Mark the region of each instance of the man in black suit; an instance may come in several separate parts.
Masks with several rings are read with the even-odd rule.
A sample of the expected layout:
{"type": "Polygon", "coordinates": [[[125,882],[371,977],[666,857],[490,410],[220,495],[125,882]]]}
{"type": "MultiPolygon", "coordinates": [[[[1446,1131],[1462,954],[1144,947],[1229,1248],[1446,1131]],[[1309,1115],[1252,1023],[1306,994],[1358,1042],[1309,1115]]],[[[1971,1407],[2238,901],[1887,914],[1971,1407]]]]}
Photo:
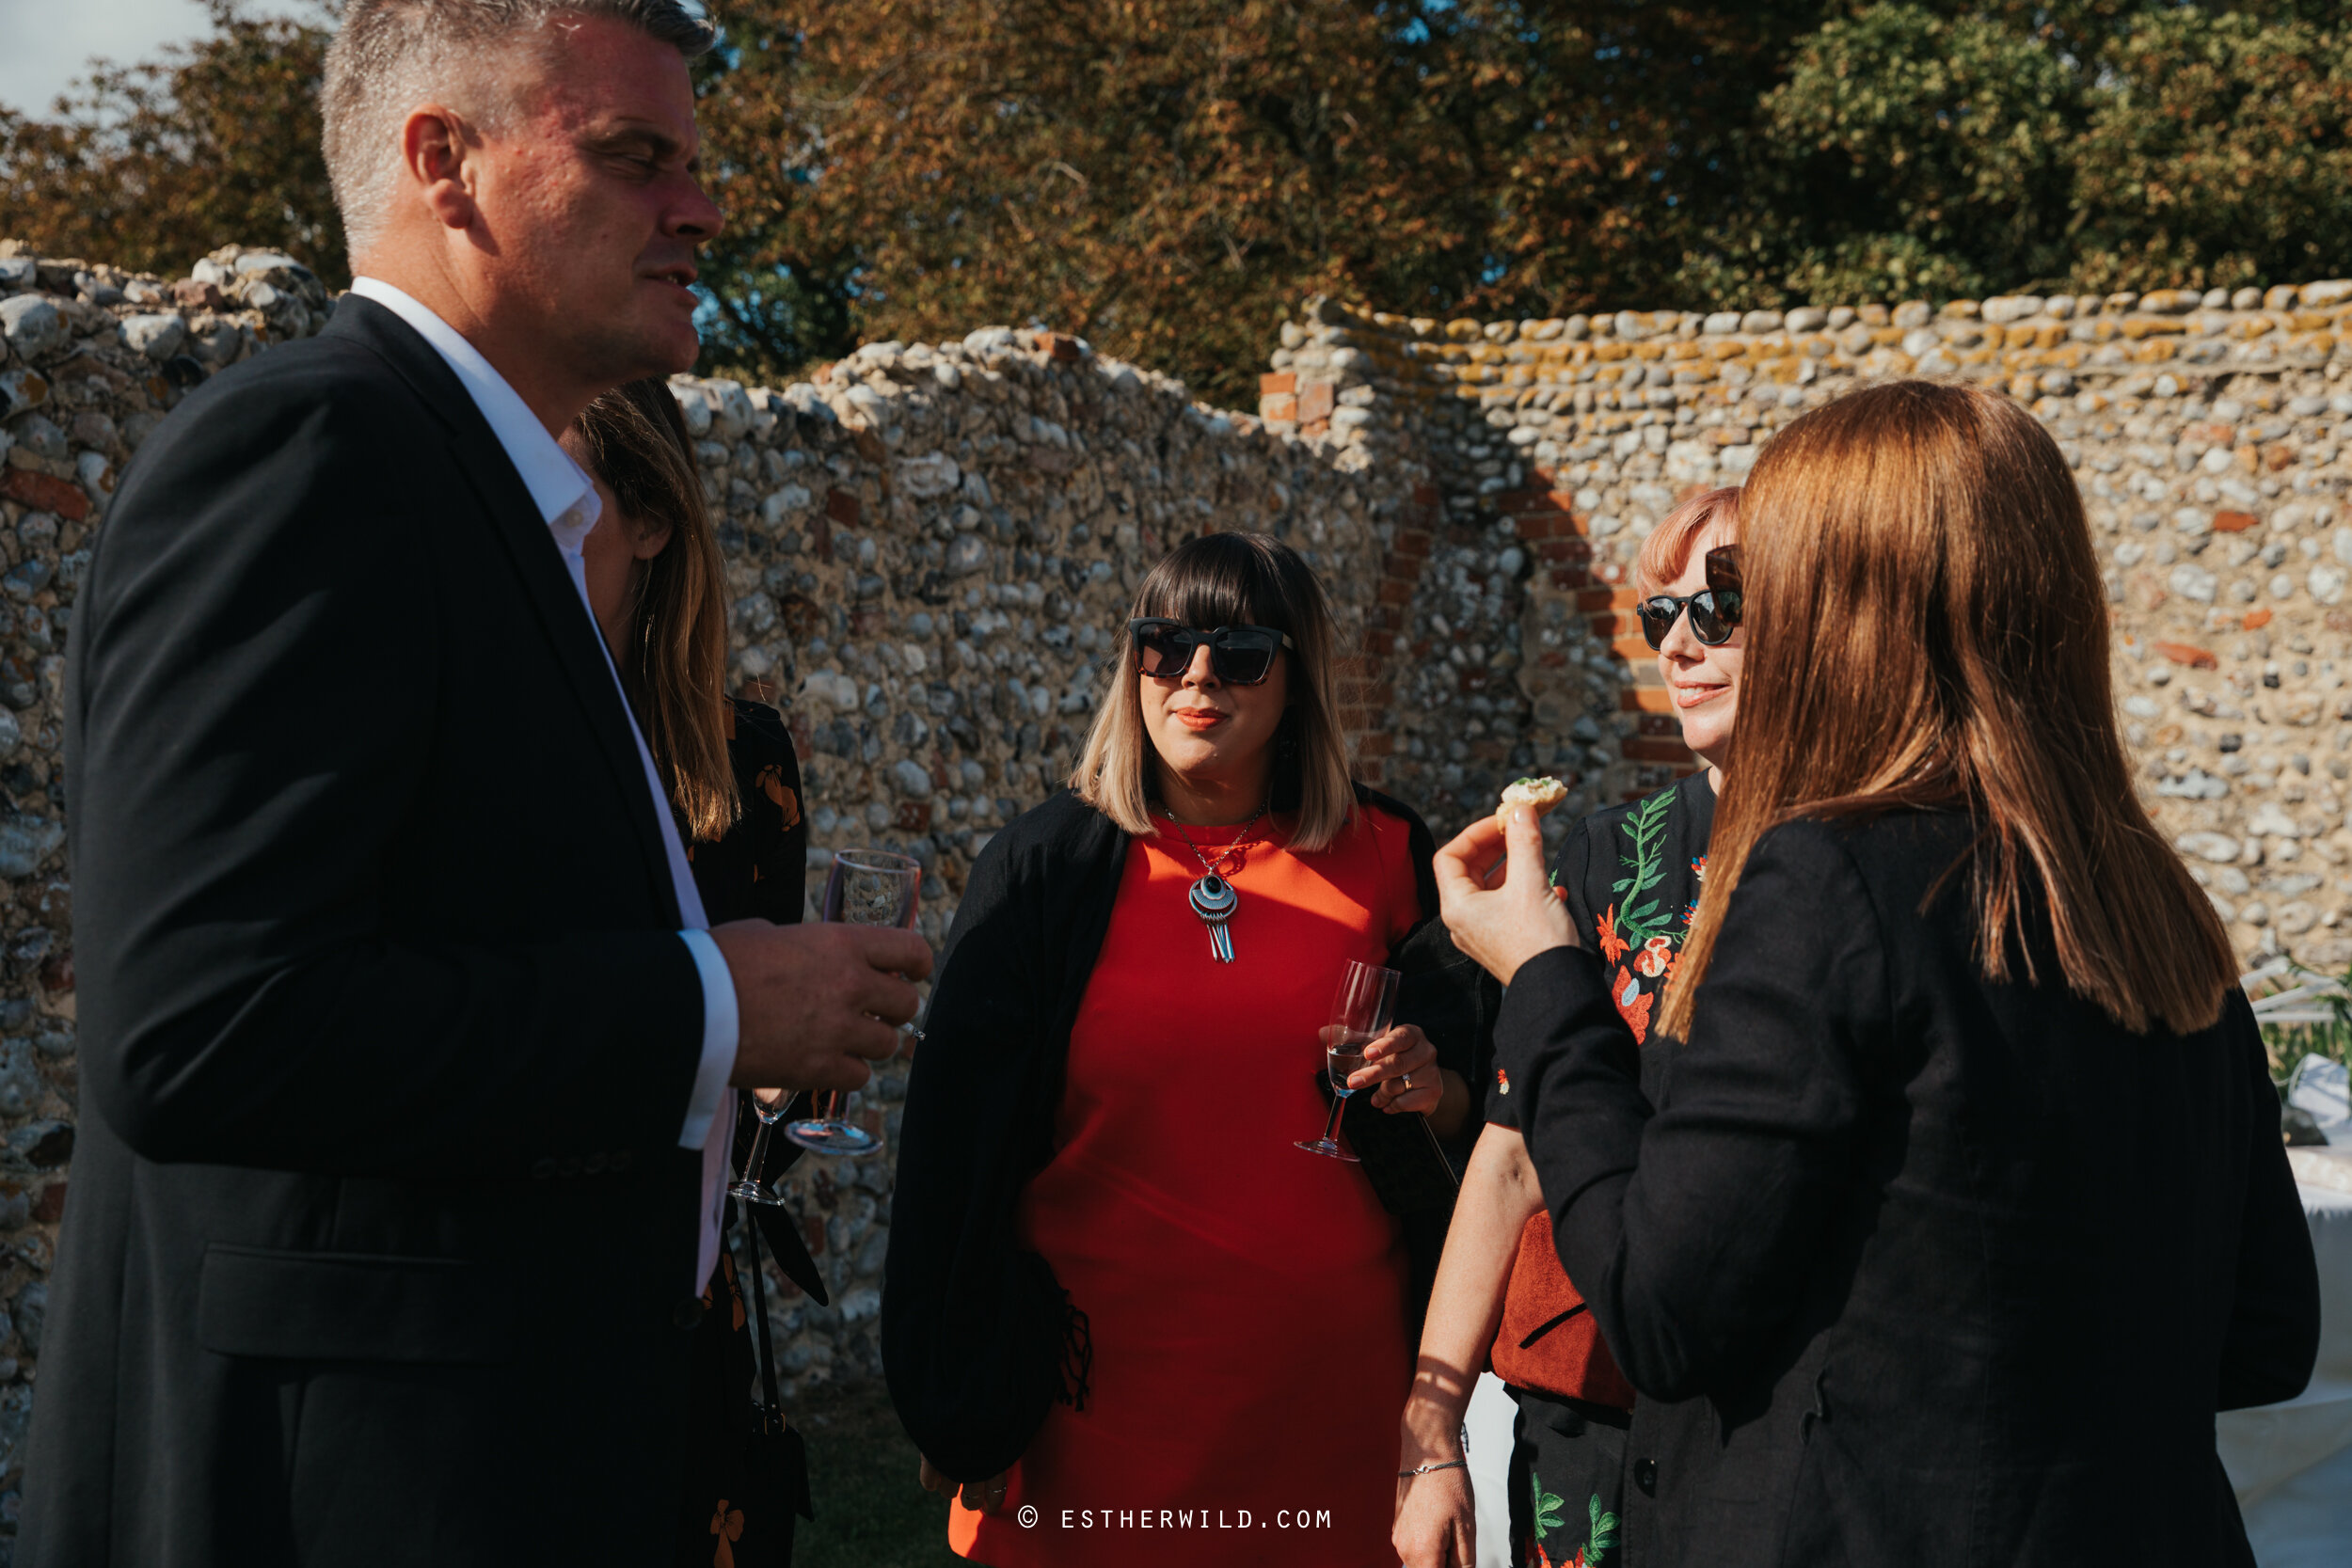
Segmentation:
{"type": "Polygon", "coordinates": [[[67,729],[86,1100],[29,1452],[20,1564],[652,1563],[668,1554],[689,1343],[711,1266],[732,1084],[856,1087],[894,1047],[930,955],[911,933],[749,922],[707,933],[674,820],[581,594],[578,552],[597,501],[553,439],[600,390],[692,363],[692,254],[720,220],[698,186],[688,58],[710,35],[672,0],[350,0],[326,73],[327,153],[360,279],[319,339],[278,348],[203,387],[151,439],[124,479],[72,626],[67,729]]]}

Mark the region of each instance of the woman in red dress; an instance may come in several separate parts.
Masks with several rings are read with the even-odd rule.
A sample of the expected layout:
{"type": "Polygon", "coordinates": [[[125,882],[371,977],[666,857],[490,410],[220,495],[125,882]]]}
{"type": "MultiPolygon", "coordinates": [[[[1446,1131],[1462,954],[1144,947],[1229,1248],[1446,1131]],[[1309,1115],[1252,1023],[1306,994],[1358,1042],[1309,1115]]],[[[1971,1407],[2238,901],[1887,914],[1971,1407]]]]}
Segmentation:
{"type": "MultiPolygon", "coordinates": [[[[898,1411],[925,1455],[925,1482],[955,1494],[950,1545],[996,1568],[1074,1563],[1391,1564],[1391,1422],[1409,1381],[1420,1302],[1403,1224],[1375,1192],[1395,1192],[1418,1148],[1442,1171],[1433,1136],[1357,1138],[1375,1168],[1312,1156],[1293,1146],[1324,1127],[1320,1034],[1346,960],[1390,963],[1434,912],[1429,834],[1410,810],[1350,784],[1335,719],[1328,609],[1305,562],[1266,535],[1214,534],[1181,546],[1147,578],[1072,788],[1001,832],[974,866],[909,1086],[883,1309],[883,1357],[898,1411]],[[1231,899],[1222,942],[1200,910],[1231,899]]],[[[1408,1023],[1376,1039],[1350,1085],[1379,1111],[1450,1133],[1467,1119],[1468,1085],[1408,1023]]]]}

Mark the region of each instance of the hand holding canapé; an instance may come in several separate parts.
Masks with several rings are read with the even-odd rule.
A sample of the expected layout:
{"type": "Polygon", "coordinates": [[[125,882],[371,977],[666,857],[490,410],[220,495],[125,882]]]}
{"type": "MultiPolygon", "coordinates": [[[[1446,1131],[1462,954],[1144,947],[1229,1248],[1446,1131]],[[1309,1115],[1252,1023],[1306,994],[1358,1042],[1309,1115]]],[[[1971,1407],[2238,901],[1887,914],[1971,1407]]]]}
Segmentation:
{"type": "Polygon", "coordinates": [[[1508,828],[1498,828],[1495,817],[1482,817],[1438,851],[1434,863],[1443,920],[1456,945],[1506,986],[1521,963],[1539,953],[1561,946],[1580,946],[1565,908],[1553,896],[1544,863],[1545,850],[1535,808],[1514,804],[1500,814],[1508,828]]]}

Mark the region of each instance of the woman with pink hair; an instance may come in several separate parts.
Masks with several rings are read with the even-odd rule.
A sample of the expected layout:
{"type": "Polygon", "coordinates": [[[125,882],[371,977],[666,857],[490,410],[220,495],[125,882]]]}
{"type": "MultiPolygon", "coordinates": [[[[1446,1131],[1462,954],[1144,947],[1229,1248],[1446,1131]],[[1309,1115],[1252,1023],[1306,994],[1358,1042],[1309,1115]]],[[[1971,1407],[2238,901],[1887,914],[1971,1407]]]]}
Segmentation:
{"type": "MultiPolygon", "coordinates": [[[[1625,1438],[1634,1397],[1558,1260],[1540,1190],[1521,1139],[1509,1081],[1500,1071],[1486,1097],[1487,1122],[1465,1173],[1422,1338],[1414,1385],[1402,1419],[1394,1546],[1407,1568],[1465,1568],[1476,1561],[1473,1497],[1459,1437],[1472,1386],[1486,1366],[1504,1381],[1518,1405],[1510,1472],[1513,1563],[1520,1568],[1601,1568],[1614,1548],[1625,1438]]],[[[1706,766],[1646,798],[1589,815],[1564,838],[1551,880],[1581,933],[1590,933],[1611,964],[1612,999],[1638,1038],[1644,1037],[1696,910],[1717,789],[1732,735],[1742,652],[1735,543],[1740,490],[1721,487],[1686,500],[1654,529],[1640,552],[1638,618],[1689,747],[1706,766]]]]}

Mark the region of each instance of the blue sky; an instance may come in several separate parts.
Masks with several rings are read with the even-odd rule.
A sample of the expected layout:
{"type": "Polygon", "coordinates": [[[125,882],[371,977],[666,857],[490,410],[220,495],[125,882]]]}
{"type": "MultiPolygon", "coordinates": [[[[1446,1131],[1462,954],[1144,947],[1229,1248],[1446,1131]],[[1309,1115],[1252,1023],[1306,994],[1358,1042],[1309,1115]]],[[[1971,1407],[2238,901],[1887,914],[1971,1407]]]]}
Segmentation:
{"type": "MultiPolygon", "coordinates": [[[[162,44],[198,38],[209,30],[205,12],[196,0],[0,0],[0,105],[28,114],[45,115],[53,99],[86,71],[93,55],[126,63],[151,57],[162,44]]],[[[304,14],[312,10],[300,0],[249,0],[248,9],[255,14],[304,14]]]]}

